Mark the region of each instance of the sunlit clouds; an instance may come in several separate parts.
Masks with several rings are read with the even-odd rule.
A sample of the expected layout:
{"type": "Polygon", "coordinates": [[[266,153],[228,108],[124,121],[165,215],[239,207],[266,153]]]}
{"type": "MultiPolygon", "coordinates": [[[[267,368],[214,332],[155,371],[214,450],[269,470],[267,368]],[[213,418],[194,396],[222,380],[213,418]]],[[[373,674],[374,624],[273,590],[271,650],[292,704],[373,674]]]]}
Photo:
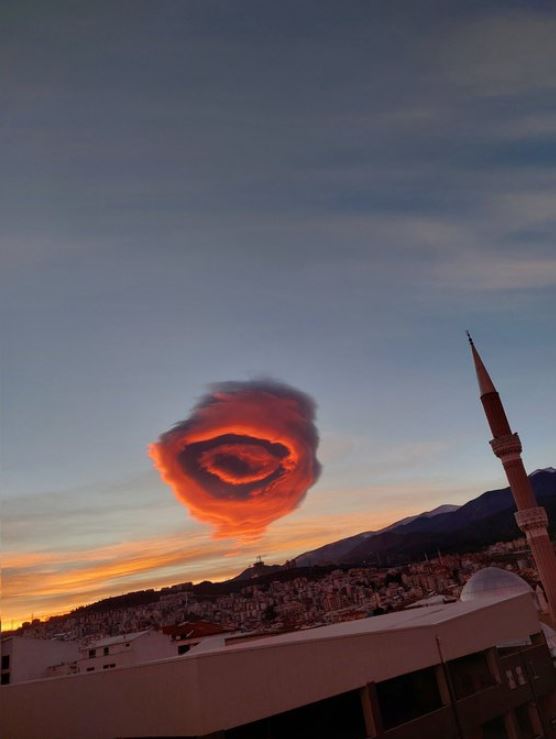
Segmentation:
{"type": "Polygon", "coordinates": [[[203,531],[184,536],[183,532],[95,548],[5,554],[3,561],[3,621],[8,627],[12,619],[17,623],[30,618],[31,614],[40,617],[63,612],[75,606],[115,594],[141,588],[156,587],[190,580],[197,581],[211,578],[219,580],[234,576],[262,551],[269,550],[278,562],[321,544],[332,531],[340,537],[352,532],[360,523],[360,517],[354,514],[347,516],[325,516],[307,522],[281,523],[260,542],[243,543],[240,553],[224,541],[210,539],[203,531]]]}
{"type": "Polygon", "coordinates": [[[214,386],[209,394],[198,403],[191,417],[162,435],[157,443],[151,445],[149,452],[162,477],[172,488],[194,517],[213,526],[216,538],[236,538],[244,542],[258,539],[272,522],[293,511],[301,502],[310,486],[314,484],[320,472],[320,465],[316,458],[318,437],[314,421],[314,403],[308,396],[286,385],[269,381],[229,382],[214,386]]]}
{"type": "Polygon", "coordinates": [[[429,483],[391,485],[336,491],[333,497],[349,499],[356,510],[346,513],[326,509],[322,496],[288,518],[276,522],[259,541],[242,542],[239,547],[228,541],[211,539],[199,524],[194,530],[174,527],[159,535],[104,545],[83,547],[78,545],[57,548],[53,541],[48,549],[33,549],[31,542],[22,542],[24,549],[13,547],[3,555],[3,581],[2,614],[4,628],[15,626],[32,616],[42,618],[66,612],[78,606],[114,595],[141,589],[161,587],[187,581],[199,582],[206,579],[221,580],[236,576],[261,553],[270,562],[280,563],[326,543],[366,530],[376,530],[404,517],[421,511],[420,500],[427,498],[431,507],[447,500],[465,501],[474,491],[464,487],[448,489],[443,482],[433,485],[429,483]],[[363,517],[358,509],[370,498],[375,500],[375,511],[363,517]]]}

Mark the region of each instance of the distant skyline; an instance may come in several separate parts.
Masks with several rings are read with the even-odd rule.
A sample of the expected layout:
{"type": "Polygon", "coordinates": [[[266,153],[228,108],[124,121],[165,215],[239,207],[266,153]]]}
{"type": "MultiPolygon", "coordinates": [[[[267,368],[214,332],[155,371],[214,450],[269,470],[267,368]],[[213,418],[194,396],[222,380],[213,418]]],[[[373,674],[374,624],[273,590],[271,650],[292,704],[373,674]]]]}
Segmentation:
{"type": "Polygon", "coordinates": [[[548,2],[395,2],[269,0],[52,3],[10,1],[2,8],[2,70],[5,106],[1,233],[2,273],[3,628],[132,589],[235,575],[258,556],[277,563],[321,544],[448,503],[461,503],[489,488],[506,486],[500,466],[492,455],[465,333],[469,328],[523,443],[527,470],[556,465],[556,320],[556,10],[548,2]],[[240,546],[235,540],[213,540],[210,528],[192,519],[154,472],[146,447],[190,411],[212,382],[272,377],[306,392],[316,400],[322,474],[299,509],[271,525],[261,541],[240,546]]]}

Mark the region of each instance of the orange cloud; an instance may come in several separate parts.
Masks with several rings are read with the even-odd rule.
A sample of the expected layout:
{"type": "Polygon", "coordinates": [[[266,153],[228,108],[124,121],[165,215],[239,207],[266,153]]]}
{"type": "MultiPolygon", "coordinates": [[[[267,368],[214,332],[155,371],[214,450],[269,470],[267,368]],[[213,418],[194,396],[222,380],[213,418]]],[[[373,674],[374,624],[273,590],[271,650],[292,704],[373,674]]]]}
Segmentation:
{"type": "Polygon", "coordinates": [[[316,456],[318,438],[314,422],[314,404],[307,396],[285,385],[266,382],[224,383],[215,387],[212,392],[197,405],[191,417],[164,434],[148,451],[163,478],[194,517],[213,526],[217,538],[235,538],[242,542],[258,540],[271,523],[291,512],[299,505],[309,488],[317,479],[320,469],[316,456]]]}

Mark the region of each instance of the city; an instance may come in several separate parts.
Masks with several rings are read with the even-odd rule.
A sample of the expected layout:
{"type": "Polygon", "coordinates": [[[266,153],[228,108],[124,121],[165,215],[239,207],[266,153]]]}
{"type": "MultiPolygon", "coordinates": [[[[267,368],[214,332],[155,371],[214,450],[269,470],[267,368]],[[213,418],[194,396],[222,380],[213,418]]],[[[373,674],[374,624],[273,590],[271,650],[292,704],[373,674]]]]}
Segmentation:
{"type": "Polygon", "coordinates": [[[523,537],[509,542],[500,542],[481,552],[461,555],[443,555],[399,568],[369,568],[359,567],[350,569],[314,568],[310,576],[295,576],[294,562],[285,573],[288,579],[274,580],[271,574],[257,578],[257,571],[262,563],[255,563],[251,570],[256,583],[246,583],[238,591],[220,595],[196,595],[190,582],[152,592],[154,603],[111,610],[107,602],[104,610],[101,603],[90,611],[86,608],[73,614],[52,618],[45,622],[26,623],[14,633],[34,638],[96,639],[199,620],[213,623],[228,631],[252,631],[272,633],[362,618],[427,603],[456,601],[469,578],[481,568],[494,566],[504,568],[521,576],[529,583],[544,605],[545,600],[535,567],[523,537]]]}

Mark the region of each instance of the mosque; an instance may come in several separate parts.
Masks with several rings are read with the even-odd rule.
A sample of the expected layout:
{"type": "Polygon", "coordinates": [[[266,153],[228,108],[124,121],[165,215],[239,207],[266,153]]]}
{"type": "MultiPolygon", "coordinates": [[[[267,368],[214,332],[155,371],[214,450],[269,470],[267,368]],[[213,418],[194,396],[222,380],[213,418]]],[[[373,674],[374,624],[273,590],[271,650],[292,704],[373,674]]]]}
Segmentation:
{"type": "Polygon", "coordinates": [[[527,593],[534,603],[540,615],[540,624],[552,656],[556,661],[556,630],[548,623],[542,621],[542,614],[546,607],[546,602],[542,596],[542,592],[536,593],[526,581],[518,575],[508,570],[497,567],[485,567],[475,573],[467,582],[463,588],[459,600],[466,602],[474,601],[479,603],[483,599],[489,600],[510,598],[527,593]]]}

